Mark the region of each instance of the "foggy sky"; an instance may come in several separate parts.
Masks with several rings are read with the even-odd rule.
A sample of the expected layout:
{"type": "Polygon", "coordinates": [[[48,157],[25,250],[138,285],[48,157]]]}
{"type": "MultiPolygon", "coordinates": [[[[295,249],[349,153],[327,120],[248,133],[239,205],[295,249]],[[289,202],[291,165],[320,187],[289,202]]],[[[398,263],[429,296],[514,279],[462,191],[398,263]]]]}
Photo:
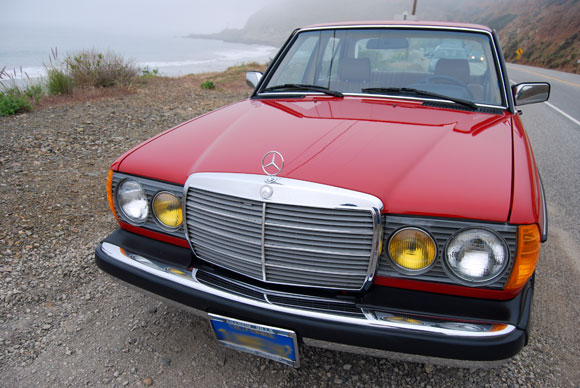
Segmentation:
{"type": "Polygon", "coordinates": [[[165,35],[178,36],[193,33],[207,33],[218,32],[225,28],[242,28],[248,17],[265,5],[282,0],[191,0],[187,1],[171,0],[7,0],[1,0],[0,25],[0,33],[3,39],[9,38],[10,34],[16,33],[31,28],[35,30],[49,28],[64,30],[76,29],[126,35],[165,35]]]}

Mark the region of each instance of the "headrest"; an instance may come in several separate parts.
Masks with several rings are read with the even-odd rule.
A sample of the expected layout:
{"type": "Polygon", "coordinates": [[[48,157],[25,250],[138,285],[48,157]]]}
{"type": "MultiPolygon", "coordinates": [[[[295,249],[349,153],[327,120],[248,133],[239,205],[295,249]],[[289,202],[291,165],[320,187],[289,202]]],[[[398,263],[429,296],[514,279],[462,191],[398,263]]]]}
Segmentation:
{"type": "Polygon", "coordinates": [[[434,75],[443,75],[452,77],[460,80],[465,83],[469,83],[470,75],[470,70],[468,61],[465,59],[456,59],[440,58],[437,62],[434,71],[434,75]]]}
{"type": "Polygon", "coordinates": [[[347,58],[342,61],[340,73],[340,77],[342,80],[355,81],[369,81],[370,77],[370,62],[368,58],[347,58]]]}

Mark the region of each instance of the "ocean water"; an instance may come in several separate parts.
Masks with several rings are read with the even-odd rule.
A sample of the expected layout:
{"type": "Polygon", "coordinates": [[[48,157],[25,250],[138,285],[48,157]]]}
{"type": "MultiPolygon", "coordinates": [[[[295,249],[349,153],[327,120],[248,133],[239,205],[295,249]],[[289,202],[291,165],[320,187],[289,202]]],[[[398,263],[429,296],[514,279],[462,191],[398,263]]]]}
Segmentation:
{"type": "Polygon", "coordinates": [[[16,69],[15,78],[40,77],[45,75],[45,64],[49,64],[51,49],[57,49],[59,58],[63,59],[67,53],[85,49],[95,49],[103,52],[110,50],[133,62],[140,68],[158,69],[160,74],[170,76],[178,76],[186,74],[225,70],[229,66],[255,61],[259,63],[266,63],[275,55],[278,48],[269,46],[233,43],[216,40],[197,39],[175,36],[160,36],[116,35],[104,33],[93,33],[84,31],[56,30],[52,29],[34,31],[28,30],[0,38],[0,70],[4,67],[13,74],[16,69]]]}

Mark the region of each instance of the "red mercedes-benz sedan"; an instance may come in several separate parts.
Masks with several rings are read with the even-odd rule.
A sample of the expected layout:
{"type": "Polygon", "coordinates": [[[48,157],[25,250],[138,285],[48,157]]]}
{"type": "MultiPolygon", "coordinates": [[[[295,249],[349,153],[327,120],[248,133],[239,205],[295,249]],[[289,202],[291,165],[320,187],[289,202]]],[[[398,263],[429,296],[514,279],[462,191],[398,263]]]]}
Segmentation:
{"type": "Polygon", "coordinates": [[[311,26],[295,30],[264,73],[248,72],[247,81],[255,88],[251,98],[188,121],[149,140],[124,154],[111,167],[107,184],[109,205],[120,226],[97,246],[96,265],[119,280],[192,308],[206,317],[221,344],[298,367],[300,346],[308,345],[423,362],[472,366],[493,365],[518,353],[527,342],[535,270],[541,243],[547,239],[546,201],[530,144],[515,106],[548,100],[550,85],[545,83],[510,84],[497,35],[489,28],[476,25],[423,22],[363,22],[311,26]]]}

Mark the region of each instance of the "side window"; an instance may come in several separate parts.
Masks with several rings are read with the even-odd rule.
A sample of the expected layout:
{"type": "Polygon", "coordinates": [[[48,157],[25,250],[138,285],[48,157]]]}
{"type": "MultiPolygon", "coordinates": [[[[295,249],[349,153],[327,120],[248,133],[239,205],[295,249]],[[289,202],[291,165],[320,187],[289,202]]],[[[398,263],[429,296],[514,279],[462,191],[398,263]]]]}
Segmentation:
{"type": "Polygon", "coordinates": [[[276,75],[269,83],[269,85],[280,85],[290,83],[305,83],[304,78],[306,74],[307,67],[320,39],[320,33],[311,33],[309,34],[301,34],[298,38],[297,42],[293,45],[291,50],[284,58],[275,74],[276,75]]]}

